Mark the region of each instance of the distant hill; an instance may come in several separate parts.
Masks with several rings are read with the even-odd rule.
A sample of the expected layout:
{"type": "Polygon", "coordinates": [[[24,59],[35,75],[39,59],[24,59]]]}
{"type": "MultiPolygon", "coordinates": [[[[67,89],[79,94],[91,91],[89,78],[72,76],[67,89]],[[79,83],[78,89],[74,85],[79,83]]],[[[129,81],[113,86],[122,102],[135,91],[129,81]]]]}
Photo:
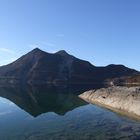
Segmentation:
{"type": "Polygon", "coordinates": [[[86,61],[82,60],[79,59],[69,54],[65,51],[63,50],[53,54],[45,52],[37,48],[30,52],[20,58],[14,62],[5,66],[0,67],[0,84],[29,84],[34,85],[49,84],[58,85],[63,84],[67,85],[74,84],[102,84],[107,79],[120,77],[125,76],[130,76],[135,74],[139,72],[135,70],[128,68],[122,65],[109,65],[105,67],[97,67],[86,61]]]}

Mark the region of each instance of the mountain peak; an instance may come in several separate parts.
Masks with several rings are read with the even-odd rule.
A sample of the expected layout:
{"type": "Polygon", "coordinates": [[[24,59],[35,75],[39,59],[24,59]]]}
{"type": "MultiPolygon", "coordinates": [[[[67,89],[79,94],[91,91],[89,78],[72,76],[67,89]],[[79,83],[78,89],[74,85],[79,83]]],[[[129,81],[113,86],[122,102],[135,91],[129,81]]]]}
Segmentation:
{"type": "Polygon", "coordinates": [[[35,54],[40,54],[44,53],[42,54],[46,53],[46,52],[38,48],[33,49],[30,53],[29,51],[29,53],[37,55],[35,54]]]}
{"type": "Polygon", "coordinates": [[[69,55],[65,50],[61,50],[57,52],[56,53],[56,54],[63,55],[64,56],[69,55]]]}
{"type": "Polygon", "coordinates": [[[41,49],[37,48],[36,48],[31,51],[36,52],[38,52],[43,51],[41,49]]]}
{"type": "Polygon", "coordinates": [[[107,65],[107,67],[126,67],[124,65],[118,64],[111,64],[107,65]]]}

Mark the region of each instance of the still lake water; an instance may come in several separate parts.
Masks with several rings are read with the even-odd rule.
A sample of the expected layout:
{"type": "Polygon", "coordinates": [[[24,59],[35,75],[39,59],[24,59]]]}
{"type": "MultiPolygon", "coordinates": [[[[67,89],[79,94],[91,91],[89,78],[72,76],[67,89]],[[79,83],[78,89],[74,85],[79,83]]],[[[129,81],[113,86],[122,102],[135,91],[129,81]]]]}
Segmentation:
{"type": "Polygon", "coordinates": [[[64,89],[46,88],[48,89],[40,88],[20,88],[18,87],[14,88],[0,88],[0,140],[140,140],[140,121],[135,121],[123,116],[121,116],[113,112],[85,102],[76,96],[85,90],[73,89],[64,89]]]}

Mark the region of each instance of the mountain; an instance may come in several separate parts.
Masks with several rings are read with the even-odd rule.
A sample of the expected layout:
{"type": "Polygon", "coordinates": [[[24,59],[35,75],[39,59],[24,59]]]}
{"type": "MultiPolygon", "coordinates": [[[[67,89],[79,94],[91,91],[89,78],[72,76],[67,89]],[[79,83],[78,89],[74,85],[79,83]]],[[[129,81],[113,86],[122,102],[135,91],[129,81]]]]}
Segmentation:
{"type": "Polygon", "coordinates": [[[105,67],[97,67],[86,61],[82,60],[79,59],[67,53],[66,51],[62,50],[53,54],[45,52],[37,48],[30,52],[20,58],[14,62],[5,66],[0,67],[0,84],[24,84],[39,85],[46,84],[61,85],[82,84],[102,84],[107,79],[119,77],[124,76],[129,76],[138,73],[138,71],[128,68],[122,65],[109,65],[105,67]]]}

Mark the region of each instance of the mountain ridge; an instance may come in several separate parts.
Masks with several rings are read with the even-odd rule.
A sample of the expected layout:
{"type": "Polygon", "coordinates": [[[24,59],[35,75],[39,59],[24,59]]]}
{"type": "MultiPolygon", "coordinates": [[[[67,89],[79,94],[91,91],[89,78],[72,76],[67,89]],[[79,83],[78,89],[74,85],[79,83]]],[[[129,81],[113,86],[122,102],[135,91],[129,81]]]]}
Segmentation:
{"type": "Polygon", "coordinates": [[[102,84],[106,79],[119,77],[124,76],[130,76],[139,72],[133,69],[128,68],[122,65],[116,65],[112,64],[105,67],[97,67],[93,65],[89,62],[75,57],[69,54],[65,51],[61,50],[55,53],[48,53],[39,49],[40,48],[36,48],[24,55],[12,63],[7,65],[3,66],[0,67],[0,84],[8,83],[11,84],[23,83],[34,84],[55,84],[53,85],[64,84],[68,85],[71,84],[79,84],[98,83],[102,84]]]}

